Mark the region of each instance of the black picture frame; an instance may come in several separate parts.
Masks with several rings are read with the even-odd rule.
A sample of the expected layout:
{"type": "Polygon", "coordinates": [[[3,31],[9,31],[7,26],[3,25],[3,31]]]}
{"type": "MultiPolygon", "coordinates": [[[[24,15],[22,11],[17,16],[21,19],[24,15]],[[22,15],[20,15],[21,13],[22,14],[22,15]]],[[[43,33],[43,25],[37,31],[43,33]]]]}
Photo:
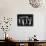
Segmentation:
{"type": "Polygon", "coordinates": [[[17,25],[20,26],[33,26],[33,14],[17,14],[17,25]]]}

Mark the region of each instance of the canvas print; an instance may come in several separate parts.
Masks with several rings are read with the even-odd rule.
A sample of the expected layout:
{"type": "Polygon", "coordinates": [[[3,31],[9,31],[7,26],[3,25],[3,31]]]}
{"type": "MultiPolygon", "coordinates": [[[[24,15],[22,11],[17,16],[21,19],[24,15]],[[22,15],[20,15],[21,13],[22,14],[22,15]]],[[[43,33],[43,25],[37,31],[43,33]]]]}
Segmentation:
{"type": "Polygon", "coordinates": [[[20,26],[33,26],[33,14],[18,14],[17,17],[17,25],[20,26]]]}

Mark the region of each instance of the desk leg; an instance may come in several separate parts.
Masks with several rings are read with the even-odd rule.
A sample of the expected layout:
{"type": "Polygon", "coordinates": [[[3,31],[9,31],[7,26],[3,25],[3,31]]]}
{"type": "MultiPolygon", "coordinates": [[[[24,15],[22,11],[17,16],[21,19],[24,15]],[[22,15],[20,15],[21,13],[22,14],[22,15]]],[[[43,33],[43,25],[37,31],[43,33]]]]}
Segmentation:
{"type": "Polygon", "coordinates": [[[34,43],[34,46],[38,46],[38,43],[34,43]]]}
{"type": "Polygon", "coordinates": [[[28,46],[28,43],[24,43],[24,46],[28,46]]]}
{"type": "Polygon", "coordinates": [[[16,46],[20,46],[20,44],[18,43],[16,43],[16,46]]]}

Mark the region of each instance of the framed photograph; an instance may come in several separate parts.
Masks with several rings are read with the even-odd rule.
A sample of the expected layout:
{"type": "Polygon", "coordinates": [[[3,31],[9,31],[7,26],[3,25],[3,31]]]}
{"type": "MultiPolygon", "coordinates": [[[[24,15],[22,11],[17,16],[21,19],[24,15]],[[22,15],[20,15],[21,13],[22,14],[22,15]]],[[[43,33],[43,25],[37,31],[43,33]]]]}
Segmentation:
{"type": "Polygon", "coordinates": [[[20,26],[33,26],[33,14],[17,14],[17,25],[20,26]]]}

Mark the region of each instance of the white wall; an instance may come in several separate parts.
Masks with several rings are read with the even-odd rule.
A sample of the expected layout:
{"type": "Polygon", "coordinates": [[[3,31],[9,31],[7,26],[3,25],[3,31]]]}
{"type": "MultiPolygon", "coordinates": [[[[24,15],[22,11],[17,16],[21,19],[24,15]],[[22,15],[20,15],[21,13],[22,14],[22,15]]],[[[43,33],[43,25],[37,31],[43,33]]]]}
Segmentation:
{"type": "MultiPolygon", "coordinates": [[[[12,25],[10,31],[8,31],[10,34],[18,40],[26,40],[30,37],[31,37],[35,34],[36,34],[38,39],[41,40],[46,40],[45,36],[46,37],[45,33],[46,35],[45,30],[46,30],[45,27],[45,19],[46,11],[46,7],[45,9],[46,6],[44,6],[39,8],[35,8],[31,7],[28,0],[0,0],[0,20],[2,16],[3,19],[4,16],[8,17],[12,17],[13,19],[12,25]],[[31,27],[18,27],[17,24],[17,14],[33,14],[34,16],[33,20],[34,18],[34,23],[33,27],[29,26],[31,27]]],[[[1,31],[0,30],[0,35],[3,35],[1,33],[3,32],[1,31]]],[[[0,36],[0,40],[1,39],[4,37],[0,36]]]]}

